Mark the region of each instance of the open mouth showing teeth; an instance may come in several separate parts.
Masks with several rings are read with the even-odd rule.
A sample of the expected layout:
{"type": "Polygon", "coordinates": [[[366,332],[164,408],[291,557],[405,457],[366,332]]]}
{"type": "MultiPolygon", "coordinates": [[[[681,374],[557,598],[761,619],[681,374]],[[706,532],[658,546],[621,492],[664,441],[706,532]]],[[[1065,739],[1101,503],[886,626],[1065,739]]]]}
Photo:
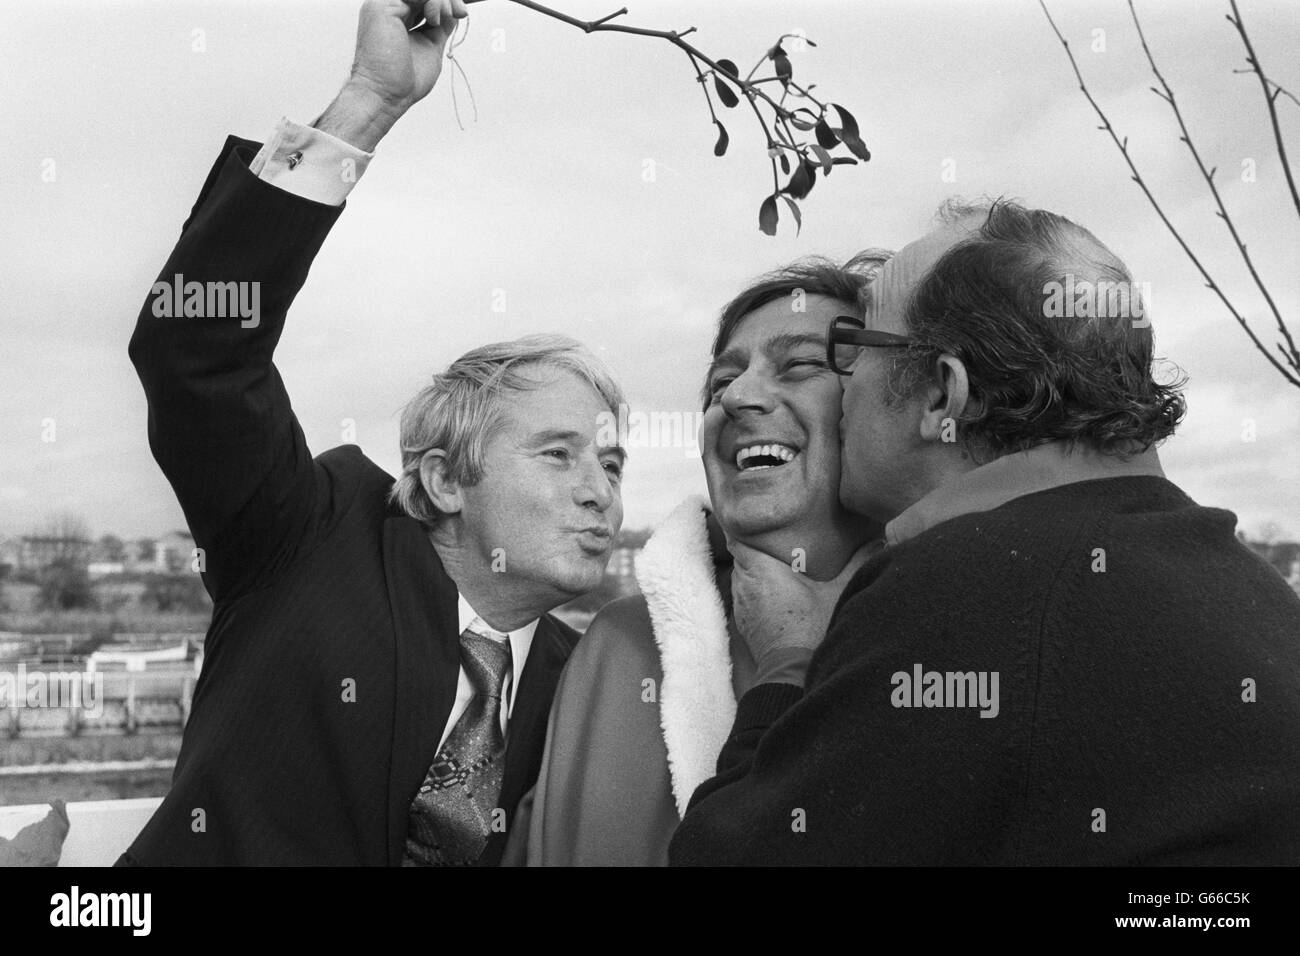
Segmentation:
{"type": "Polygon", "coordinates": [[[780,444],[749,445],[737,451],[735,459],[736,467],[742,472],[782,466],[796,458],[798,450],[780,444]]]}

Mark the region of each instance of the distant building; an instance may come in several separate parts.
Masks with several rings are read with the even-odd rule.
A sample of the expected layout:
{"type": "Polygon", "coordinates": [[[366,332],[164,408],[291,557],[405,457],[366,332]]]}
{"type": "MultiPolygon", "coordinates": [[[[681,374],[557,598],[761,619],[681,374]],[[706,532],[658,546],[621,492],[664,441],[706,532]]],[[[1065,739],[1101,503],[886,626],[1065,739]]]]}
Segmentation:
{"type": "Polygon", "coordinates": [[[1243,542],[1273,566],[1284,579],[1294,580],[1296,563],[1300,561],[1300,543],[1294,542],[1257,542],[1242,538],[1243,542]]]}
{"type": "Polygon", "coordinates": [[[629,579],[634,578],[635,564],[635,559],[641,548],[621,547],[614,548],[605,574],[621,579],[629,579]]]}
{"type": "Polygon", "coordinates": [[[59,535],[53,536],[29,535],[20,537],[16,565],[17,570],[39,569],[44,568],[58,561],[69,560],[76,564],[86,564],[92,542],[80,537],[59,535]]]}
{"type": "Polygon", "coordinates": [[[623,529],[617,536],[606,571],[606,576],[615,578],[621,582],[629,582],[635,590],[635,563],[636,557],[644,547],[650,536],[650,531],[641,529],[623,529]]]}
{"type": "Polygon", "coordinates": [[[152,570],[156,559],[157,549],[155,540],[151,538],[141,538],[125,542],[123,561],[127,573],[146,572],[152,570]]]}
{"type": "Polygon", "coordinates": [[[111,610],[129,605],[139,605],[147,592],[147,584],[137,579],[124,578],[114,574],[95,578],[92,570],[92,589],[97,603],[102,609],[111,610]]]}
{"type": "Polygon", "coordinates": [[[126,563],[128,551],[126,543],[116,536],[111,534],[105,534],[92,544],[89,554],[89,560],[91,564],[104,563],[126,563]]]}
{"type": "Polygon", "coordinates": [[[19,570],[22,551],[21,539],[16,538],[2,538],[0,542],[0,566],[8,566],[13,570],[19,570]]]}
{"type": "Polygon", "coordinates": [[[92,580],[114,575],[119,575],[125,573],[126,567],[123,562],[101,561],[92,561],[87,566],[87,573],[92,580]]]}
{"type": "Polygon", "coordinates": [[[173,532],[157,540],[152,570],[162,573],[175,574],[189,571],[193,562],[195,543],[191,533],[182,530],[173,532]]]}
{"type": "Polygon", "coordinates": [[[1283,576],[1289,578],[1294,576],[1296,564],[1300,561],[1300,543],[1292,542],[1280,542],[1272,545],[1270,560],[1283,576]]]}

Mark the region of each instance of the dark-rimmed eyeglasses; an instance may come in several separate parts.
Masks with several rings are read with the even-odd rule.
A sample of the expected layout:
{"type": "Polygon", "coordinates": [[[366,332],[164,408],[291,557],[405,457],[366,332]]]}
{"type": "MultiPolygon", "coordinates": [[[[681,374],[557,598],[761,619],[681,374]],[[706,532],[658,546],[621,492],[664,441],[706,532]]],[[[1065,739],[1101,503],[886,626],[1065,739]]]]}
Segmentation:
{"type": "Polygon", "coordinates": [[[867,330],[862,320],[851,316],[838,316],[831,321],[827,336],[827,362],[830,369],[840,375],[851,375],[853,367],[865,347],[892,348],[906,347],[913,343],[909,337],[886,332],[867,330]]]}

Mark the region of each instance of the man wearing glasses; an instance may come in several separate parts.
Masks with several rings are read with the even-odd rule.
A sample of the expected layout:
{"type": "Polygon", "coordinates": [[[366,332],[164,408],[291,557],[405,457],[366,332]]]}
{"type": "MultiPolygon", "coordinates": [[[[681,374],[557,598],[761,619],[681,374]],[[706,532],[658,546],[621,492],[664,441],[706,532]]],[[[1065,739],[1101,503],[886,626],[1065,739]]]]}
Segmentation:
{"type": "Polygon", "coordinates": [[[840,500],[848,509],[886,524],[885,547],[869,557],[841,594],[767,556],[733,543],[735,618],[751,649],[808,662],[746,692],[714,777],[698,789],[671,846],[673,864],[1152,865],[1300,864],[1300,602],[1281,577],[1236,539],[1233,513],[1199,505],[1163,476],[1155,445],[1172,434],[1186,411],[1178,384],[1154,379],[1150,320],[1102,300],[1065,318],[1049,307],[1049,289],[1130,282],[1125,265],[1086,230],[1058,215],[1001,201],[981,207],[946,206],[942,226],[890,259],[870,288],[865,322],[837,317],[828,331],[828,364],[844,377],[840,500]]]}

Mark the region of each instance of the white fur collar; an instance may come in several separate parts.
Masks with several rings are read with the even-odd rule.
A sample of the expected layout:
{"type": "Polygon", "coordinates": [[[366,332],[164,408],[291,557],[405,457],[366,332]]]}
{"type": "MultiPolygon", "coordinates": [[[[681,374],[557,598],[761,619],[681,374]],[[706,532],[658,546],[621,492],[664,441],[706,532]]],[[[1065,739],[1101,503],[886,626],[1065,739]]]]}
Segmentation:
{"type": "Polygon", "coordinates": [[[663,670],[659,699],[662,732],[667,750],[673,793],[680,817],[697,787],[715,775],[717,758],[729,734],[736,712],[726,615],[716,581],[706,525],[707,498],[696,495],[681,503],[656,531],[636,560],[636,577],[646,600],[663,670]]]}

